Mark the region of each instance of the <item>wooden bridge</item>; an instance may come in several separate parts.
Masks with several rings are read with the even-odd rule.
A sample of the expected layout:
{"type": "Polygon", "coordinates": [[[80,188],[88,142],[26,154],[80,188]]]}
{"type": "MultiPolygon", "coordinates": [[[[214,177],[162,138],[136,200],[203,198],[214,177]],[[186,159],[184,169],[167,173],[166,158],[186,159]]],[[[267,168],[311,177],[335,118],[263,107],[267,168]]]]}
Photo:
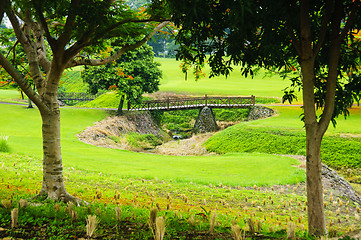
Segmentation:
{"type": "Polygon", "coordinates": [[[95,99],[97,97],[101,95],[101,94],[92,95],[92,94],[81,92],[59,92],[58,95],[58,100],[68,105],[72,105],[78,102],[85,101],[91,101],[95,99]]]}
{"type": "Polygon", "coordinates": [[[245,97],[209,97],[206,95],[203,97],[181,98],[168,98],[161,100],[157,100],[145,101],[141,103],[137,104],[128,102],[128,110],[131,111],[157,110],[169,111],[173,110],[192,109],[202,108],[207,106],[213,108],[249,108],[255,106],[255,96],[245,97]]]}

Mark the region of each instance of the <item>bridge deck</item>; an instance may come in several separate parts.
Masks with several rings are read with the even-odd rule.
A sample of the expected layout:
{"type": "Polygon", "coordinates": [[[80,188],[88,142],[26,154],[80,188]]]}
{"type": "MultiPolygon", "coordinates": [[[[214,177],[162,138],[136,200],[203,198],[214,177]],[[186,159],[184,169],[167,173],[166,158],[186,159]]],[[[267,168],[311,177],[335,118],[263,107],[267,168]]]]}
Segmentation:
{"type": "Polygon", "coordinates": [[[128,101],[128,110],[131,111],[159,110],[166,111],[201,108],[206,106],[214,108],[249,108],[255,105],[255,96],[247,97],[208,97],[206,94],[205,97],[183,98],[169,98],[161,100],[157,100],[147,101],[137,104],[133,104],[128,101]]]}

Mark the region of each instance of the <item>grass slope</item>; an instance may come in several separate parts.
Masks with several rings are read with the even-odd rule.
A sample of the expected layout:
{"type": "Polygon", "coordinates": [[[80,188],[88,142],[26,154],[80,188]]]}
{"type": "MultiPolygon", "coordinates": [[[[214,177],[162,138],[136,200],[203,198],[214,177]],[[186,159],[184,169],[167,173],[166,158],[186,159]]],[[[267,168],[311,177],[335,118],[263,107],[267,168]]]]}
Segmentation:
{"type": "MultiPolygon", "coordinates": [[[[291,107],[278,107],[277,109],[281,114],[271,118],[258,120],[253,122],[246,122],[230,127],[223,131],[218,133],[209,139],[205,144],[207,149],[218,153],[241,152],[259,152],[273,154],[292,154],[305,155],[306,138],[304,130],[302,128],[302,123],[297,117],[300,112],[299,108],[291,107]]],[[[347,120],[340,118],[336,128],[330,126],[330,130],[323,140],[321,150],[321,156],[323,161],[331,166],[339,169],[344,167],[349,168],[361,168],[361,154],[359,150],[361,147],[361,139],[357,137],[350,137],[350,135],[361,134],[361,129],[359,124],[354,123],[361,121],[361,113],[360,108],[350,109],[351,113],[351,117],[347,120]]]]}
{"type": "MultiPolygon", "coordinates": [[[[298,163],[295,159],[264,154],[231,154],[224,156],[185,157],[181,156],[166,156],[125,151],[121,150],[100,148],[80,142],[75,135],[93,123],[105,117],[106,113],[100,110],[70,109],[61,109],[63,162],[65,166],[79,169],[119,175],[123,177],[140,177],[150,179],[154,177],[182,182],[192,182],[204,184],[217,184],[221,182],[231,186],[241,186],[284,184],[290,184],[305,180],[304,171],[291,166],[298,163]]],[[[1,114],[0,119],[0,132],[9,136],[9,146],[15,152],[41,158],[42,154],[41,129],[39,112],[35,109],[26,109],[21,106],[0,105],[1,114]]]]}
{"type": "Polygon", "coordinates": [[[61,81],[64,81],[63,87],[64,86],[66,92],[86,92],[88,87],[87,84],[88,83],[84,83],[81,78],[81,72],[83,68],[84,67],[75,67],[65,71],[61,79],[61,81]]]}
{"type": "Polygon", "coordinates": [[[207,66],[205,69],[206,76],[197,81],[195,81],[190,70],[188,74],[188,80],[186,80],[179,66],[180,62],[174,59],[164,58],[156,58],[156,61],[160,62],[163,73],[163,77],[160,83],[160,91],[184,92],[196,94],[223,95],[242,95],[246,96],[253,95],[257,97],[274,97],[281,98],[283,94],[281,90],[290,85],[290,81],[282,79],[276,75],[265,77],[265,72],[261,70],[254,78],[249,77],[247,78],[243,77],[236,66],[235,69],[228,77],[220,76],[212,78],[208,78],[210,70],[207,66]]]}

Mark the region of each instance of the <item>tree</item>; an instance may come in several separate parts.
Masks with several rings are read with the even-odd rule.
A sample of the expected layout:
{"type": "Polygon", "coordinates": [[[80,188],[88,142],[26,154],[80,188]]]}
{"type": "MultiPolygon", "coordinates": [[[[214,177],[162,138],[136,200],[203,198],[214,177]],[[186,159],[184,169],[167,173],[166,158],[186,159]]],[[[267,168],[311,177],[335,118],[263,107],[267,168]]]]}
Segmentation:
{"type": "MultiPolygon", "coordinates": [[[[117,113],[122,114],[122,109],[125,96],[128,101],[140,101],[141,97],[143,93],[151,93],[157,91],[159,88],[159,81],[161,76],[161,72],[159,68],[159,63],[154,62],[154,53],[152,52],[152,48],[145,44],[131,52],[128,52],[119,57],[116,61],[102,66],[86,68],[82,73],[83,80],[89,84],[89,90],[92,94],[96,94],[100,89],[105,90],[112,89],[117,90],[121,97],[117,113]]],[[[110,46],[108,55],[114,50],[110,46]]]]}
{"type": "Polygon", "coordinates": [[[147,8],[143,8],[140,12],[129,8],[123,1],[109,0],[90,0],[86,1],[74,0],[0,0],[0,21],[5,11],[11,23],[17,41],[22,47],[26,55],[30,74],[36,88],[34,91],[21,74],[4,55],[0,53],[0,64],[26,94],[38,107],[42,120],[43,156],[43,183],[39,195],[44,195],[49,199],[68,201],[80,201],[68,193],[64,185],[60,138],[60,111],[57,99],[57,92],[61,76],[66,68],[82,65],[89,65],[96,66],[110,63],[126,52],[130,51],[139,47],[149,40],[156,32],[168,24],[161,2],[155,0],[147,8]],[[99,53],[104,47],[104,40],[117,38],[119,46],[119,51],[110,56],[99,59],[89,59],[82,56],[86,54],[99,53]],[[47,52],[46,43],[50,45],[51,53],[47,52]],[[141,39],[129,44],[133,39],[141,39]]]}
{"type": "Polygon", "coordinates": [[[187,59],[196,62],[203,63],[207,59],[212,70],[212,75],[222,74],[227,75],[233,70],[232,64],[240,65],[243,75],[253,74],[254,66],[278,70],[286,74],[299,71],[301,77],[292,77],[291,90],[287,90],[285,99],[292,100],[293,87],[300,87],[303,91],[303,103],[307,159],[306,163],[309,231],[311,235],[324,235],[326,231],[323,202],[323,192],[321,178],[321,166],[320,149],[322,138],[332,120],[334,124],[335,117],[340,114],[348,115],[347,109],[360,94],[361,85],[359,75],[360,41],[353,36],[361,26],[361,15],[356,13],[361,9],[360,1],[327,0],[317,1],[306,0],[254,1],[226,0],[222,1],[206,0],[195,1],[185,0],[168,0],[175,24],[183,26],[177,37],[177,41],[181,44],[179,58],[187,59]],[[321,114],[317,115],[316,109],[321,109],[321,114]]]}

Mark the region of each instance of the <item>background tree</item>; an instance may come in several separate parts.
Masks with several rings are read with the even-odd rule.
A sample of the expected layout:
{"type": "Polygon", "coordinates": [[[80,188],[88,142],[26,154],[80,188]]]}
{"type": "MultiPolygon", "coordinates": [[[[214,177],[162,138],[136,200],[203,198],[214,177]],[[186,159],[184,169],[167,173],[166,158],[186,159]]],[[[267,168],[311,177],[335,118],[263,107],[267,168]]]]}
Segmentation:
{"type": "Polygon", "coordinates": [[[348,115],[347,107],[354,102],[354,97],[359,95],[361,87],[358,67],[360,54],[360,41],[353,36],[361,28],[360,1],[332,0],[313,1],[309,0],[255,1],[226,0],[222,1],[206,0],[197,1],[183,0],[168,0],[176,25],[181,25],[182,29],[176,39],[181,44],[179,57],[203,64],[207,58],[212,70],[212,75],[227,74],[233,70],[233,64],[242,66],[241,70],[244,75],[253,74],[253,67],[260,67],[281,70],[285,75],[299,69],[301,76],[292,78],[291,89],[286,91],[285,99],[293,100],[293,87],[301,87],[303,91],[303,98],[304,120],[306,132],[306,160],[309,234],[314,235],[324,235],[326,231],[323,201],[323,192],[321,178],[321,167],[320,149],[322,138],[330,123],[339,114],[348,115]],[[319,115],[316,109],[320,110],[319,115]]]}
{"type": "MultiPolygon", "coordinates": [[[[122,109],[125,97],[127,98],[127,101],[140,101],[143,93],[151,93],[159,90],[159,83],[161,76],[161,72],[159,68],[160,64],[154,61],[154,54],[151,47],[146,44],[130,52],[128,52],[122,55],[114,62],[102,66],[94,67],[90,67],[82,71],[82,78],[89,86],[90,93],[95,94],[100,90],[115,89],[121,96],[117,114],[122,114],[122,109]]],[[[109,54],[111,54],[113,50],[109,46],[109,54]]]]}
{"type": "Polygon", "coordinates": [[[34,103],[38,107],[42,120],[43,154],[43,183],[39,195],[44,195],[50,199],[60,199],[64,201],[79,201],[66,191],[64,184],[60,137],[60,111],[57,96],[57,92],[61,76],[66,68],[82,65],[103,65],[113,61],[123,54],[139,47],[149,40],[154,34],[168,24],[162,2],[156,1],[140,11],[134,10],[126,5],[124,1],[110,0],[89,0],[85,1],[75,0],[0,0],[0,21],[5,11],[11,23],[16,38],[26,55],[26,60],[29,64],[29,72],[36,88],[34,91],[24,77],[4,55],[0,52],[0,64],[34,103]],[[103,39],[108,39],[118,38],[119,51],[110,56],[100,59],[84,58],[85,50],[87,54],[98,53],[105,47],[103,39]],[[49,44],[51,52],[47,52],[46,44],[49,44]]]}

